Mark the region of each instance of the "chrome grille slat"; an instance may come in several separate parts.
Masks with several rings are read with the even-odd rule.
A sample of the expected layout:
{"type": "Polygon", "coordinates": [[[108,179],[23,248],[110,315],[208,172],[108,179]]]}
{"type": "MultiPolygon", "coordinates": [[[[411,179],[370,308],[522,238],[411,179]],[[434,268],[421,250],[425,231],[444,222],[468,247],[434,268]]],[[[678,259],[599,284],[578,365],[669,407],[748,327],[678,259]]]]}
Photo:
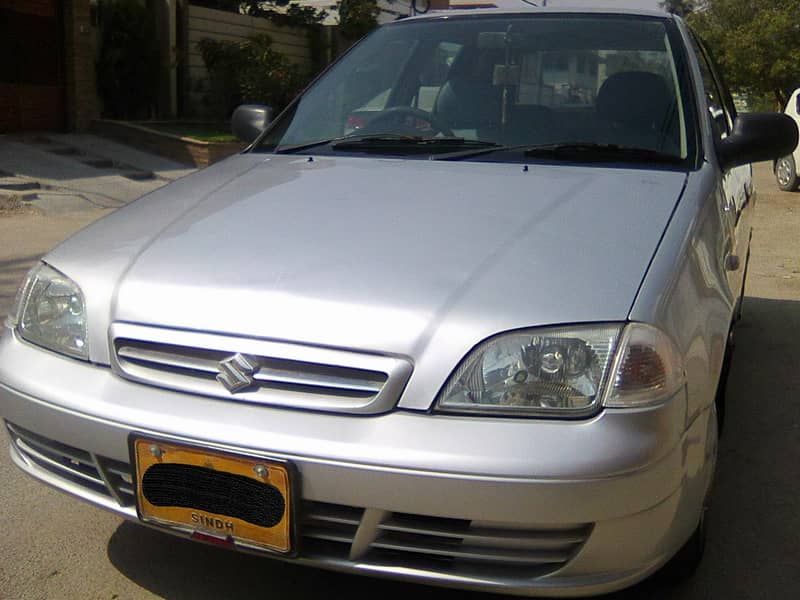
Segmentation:
{"type": "Polygon", "coordinates": [[[440,546],[432,544],[418,545],[414,543],[398,541],[385,541],[380,539],[371,545],[373,548],[445,557],[475,561],[491,562],[497,564],[538,565],[556,563],[564,563],[569,557],[569,551],[533,551],[515,552],[506,550],[489,548],[479,548],[454,545],[450,547],[444,545],[440,546]]]}
{"type": "Polygon", "coordinates": [[[456,538],[466,542],[478,542],[482,544],[503,547],[507,545],[512,548],[525,547],[538,548],[544,545],[551,546],[566,545],[580,543],[585,539],[585,533],[580,530],[550,531],[520,531],[496,529],[478,529],[458,530],[444,527],[435,529],[428,529],[422,526],[408,525],[390,519],[379,526],[381,530],[400,533],[426,535],[447,538],[456,538]]]}
{"type": "Polygon", "coordinates": [[[358,379],[322,375],[318,374],[313,377],[305,377],[292,371],[262,367],[252,376],[257,382],[276,383],[312,387],[318,387],[336,390],[343,390],[376,394],[381,390],[382,385],[378,384],[369,385],[358,379]]]}
{"type": "Polygon", "coordinates": [[[35,434],[6,421],[12,443],[21,456],[32,464],[58,477],[86,487],[112,499],[124,507],[133,506],[133,491],[129,482],[126,487],[124,480],[132,481],[130,470],[126,464],[99,456],[95,457],[87,451],[35,434]]]}
{"type": "Polygon", "coordinates": [[[334,542],[344,546],[343,550],[350,547],[353,541],[363,513],[363,509],[319,502],[312,502],[308,501],[303,503],[300,516],[301,522],[301,534],[305,540],[320,540],[326,542],[334,542]]]}
{"type": "Polygon", "coordinates": [[[43,463],[47,466],[51,467],[51,469],[66,475],[79,478],[105,488],[103,480],[99,476],[93,476],[77,469],[68,466],[36,450],[27,444],[22,439],[18,439],[16,444],[26,457],[38,463],[43,463]]]}
{"type": "Polygon", "coordinates": [[[107,488],[116,501],[122,506],[132,506],[134,503],[132,483],[133,478],[130,468],[127,464],[100,456],[92,455],[98,468],[98,471],[102,478],[107,488]]]}
{"type": "Polygon", "coordinates": [[[362,511],[358,510],[354,511],[337,505],[324,505],[326,509],[320,509],[321,503],[313,503],[310,509],[304,512],[303,519],[304,522],[325,522],[356,527],[359,525],[362,511]]]}
{"type": "Polygon", "coordinates": [[[133,481],[131,472],[128,470],[124,470],[124,467],[107,466],[106,469],[111,473],[117,476],[124,482],[131,486],[133,481]]]}
{"type": "Polygon", "coordinates": [[[149,363],[157,366],[160,365],[182,369],[186,369],[215,374],[218,372],[218,360],[208,359],[183,355],[179,355],[162,351],[139,348],[132,346],[119,346],[116,351],[118,356],[127,360],[136,361],[140,363],[149,363]]]}
{"type": "Polygon", "coordinates": [[[411,363],[405,359],[261,340],[141,326],[125,323],[113,323],[110,331],[113,346],[112,365],[118,374],[138,382],[196,394],[254,403],[328,411],[372,414],[387,411],[395,405],[411,373],[411,363]],[[231,360],[237,355],[246,362],[233,364],[231,360]]]}
{"type": "Polygon", "coordinates": [[[352,543],[354,537],[339,533],[323,529],[319,529],[311,527],[306,527],[303,532],[303,536],[306,537],[329,541],[348,544],[352,543]]]}
{"type": "Polygon", "coordinates": [[[471,564],[489,568],[534,568],[548,572],[568,562],[587,539],[591,531],[591,524],[568,524],[551,527],[532,527],[527,529],[499,527],[491,523],[399,513],[390,513],[377,525],[378,533],[370,548],[371,553],[392,553],[385,558],[403,556],[402,560],[407,560],[423,564],[427,561],[447,561],[453,565],[471,564]]]}
{"type": "Polygon", "coordinates": [[[44,452],[62,456],[86,464],[93,464],[90,454],[75,448],[70,447],[23,430],[9,423],[6,426],[13,436],[23,439],[29,446],[33,446],[44,452]]]}
{"type": "Polygon", "coordinates": [[[132,487],[128,485],[127,485],[122,484],[117,486],[117,489],[119,493],[129,496],[133,496],[134,495],[134,491],[132,487]]]}

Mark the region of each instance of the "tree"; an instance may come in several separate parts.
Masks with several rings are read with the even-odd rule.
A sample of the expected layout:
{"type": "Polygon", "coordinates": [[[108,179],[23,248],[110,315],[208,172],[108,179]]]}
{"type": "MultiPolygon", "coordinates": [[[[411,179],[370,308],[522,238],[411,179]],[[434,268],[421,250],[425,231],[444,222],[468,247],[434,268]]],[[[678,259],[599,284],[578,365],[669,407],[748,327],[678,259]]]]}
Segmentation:
{"type": "Polygon", "coordinates": [[[347,39],[353,41],[361,38],[378,25],[377,17],[380,11],[375,0],[341,0],[338,5],[339,18],[342,35],[347,39]]]}
{"type": "Polygon", "coordinates": [[[707,0],[701,10],[697,10],[690,15],[688,21],[706,42],[725,74],[729,84],[734,91],[754,96],[771,95],[778,107],[783,107],[791,93],[800,82],[800,0],[707,0]]]}
{"type": "Polygon", "coordinates": [[[296,26],[306,26],[318,24],[324,20],[327,15],[327,10],[318,10],[313,7],[300,5],[296,0],[192,0],[192,4],[220,10],[250,15],[269,19],[277,25],[296,26]]]}
{"type": "Polygon", "coordinates": [[[665,0],[659,3],[662,8],[668,12],[684,17],[685,17],[695,11],[697,2],[693,0],[665,0]]]}

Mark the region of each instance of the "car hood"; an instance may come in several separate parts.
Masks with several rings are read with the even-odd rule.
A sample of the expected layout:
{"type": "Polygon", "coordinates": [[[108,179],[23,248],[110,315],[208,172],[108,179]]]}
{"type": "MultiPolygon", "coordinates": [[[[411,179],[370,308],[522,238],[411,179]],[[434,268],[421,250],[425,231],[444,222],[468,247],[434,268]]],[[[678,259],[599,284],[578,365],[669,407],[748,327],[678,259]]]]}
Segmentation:
{"type": "Polygon", "coordinates": [[[304,157],[249,154],[238,156],[167,187],[98,223],[57,250],[50,260],[84,286],[88,304],[105,317],[91,317],[107,331],[108,320],[298,342],[407,356],[416,362],[432,351],[450,365],[480,340],[498,332],[535,325],[625,320],[684,184],[685,172],[581,166],[531,165],[344,157],[304,157]]]}

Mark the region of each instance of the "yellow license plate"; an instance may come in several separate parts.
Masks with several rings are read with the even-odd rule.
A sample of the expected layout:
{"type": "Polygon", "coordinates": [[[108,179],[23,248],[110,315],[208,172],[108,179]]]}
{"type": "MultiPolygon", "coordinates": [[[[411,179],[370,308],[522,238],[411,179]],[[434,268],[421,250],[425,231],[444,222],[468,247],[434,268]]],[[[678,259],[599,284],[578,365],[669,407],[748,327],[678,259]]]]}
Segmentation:
{"type": "Polygon", "coordinates": [[[203,539],[225,543],[229,545],[267,550],[288,555],[293,551],[292,507],[293,503],[291,465],[283,461],[240,455],[146,438],[132,437],[131,452],[135,467],[135,483],[138,515],[143,521],[182,530],[203,539]]]}

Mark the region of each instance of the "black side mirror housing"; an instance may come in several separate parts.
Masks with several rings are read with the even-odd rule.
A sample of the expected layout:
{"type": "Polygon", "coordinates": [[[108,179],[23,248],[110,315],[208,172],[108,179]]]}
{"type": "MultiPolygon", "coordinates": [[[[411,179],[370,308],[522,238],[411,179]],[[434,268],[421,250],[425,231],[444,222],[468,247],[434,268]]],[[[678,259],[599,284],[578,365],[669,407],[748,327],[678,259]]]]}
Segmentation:
{"type": "Polygon", "coordinates": [[[725,170],[748,163],[772,160],[791,154],[798,145],[798,129],[793,119],[781,113],[744,113],[737,116],[732,134],[716,143],[716,147],[718,160],[721,168],[725,170]]]}
{"type": "Polygon", "coordinates": [[[235,109],[231,122],[232,133],[241,140],[249,144],[253,142],[264,130],[270,122],[272,118],[272,108],[261,105],[241,105],[235,109]]]}

